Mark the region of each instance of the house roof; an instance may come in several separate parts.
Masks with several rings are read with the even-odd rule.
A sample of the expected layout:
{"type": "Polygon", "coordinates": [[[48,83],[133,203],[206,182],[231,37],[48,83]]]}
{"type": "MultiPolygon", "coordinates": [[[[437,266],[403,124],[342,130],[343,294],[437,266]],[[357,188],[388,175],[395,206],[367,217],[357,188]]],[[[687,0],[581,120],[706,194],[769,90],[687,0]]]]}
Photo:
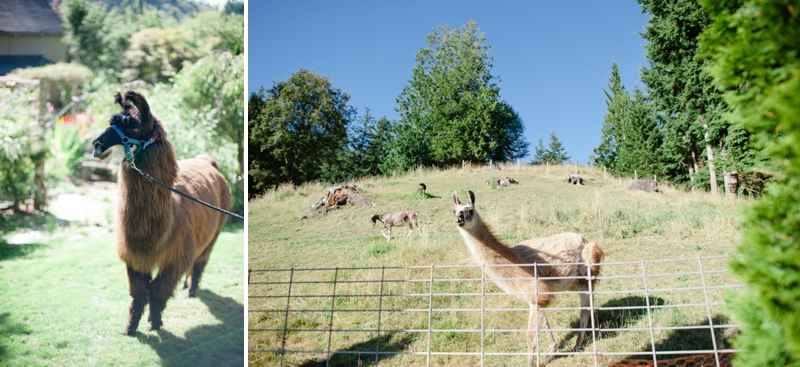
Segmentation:
{"type": "Polygon", "coordinates": [[[62,35],[66,32],[61,20],[55,11],[50,6],[48,0],[0,0],[0,34],[44,35],[62,35]]]}

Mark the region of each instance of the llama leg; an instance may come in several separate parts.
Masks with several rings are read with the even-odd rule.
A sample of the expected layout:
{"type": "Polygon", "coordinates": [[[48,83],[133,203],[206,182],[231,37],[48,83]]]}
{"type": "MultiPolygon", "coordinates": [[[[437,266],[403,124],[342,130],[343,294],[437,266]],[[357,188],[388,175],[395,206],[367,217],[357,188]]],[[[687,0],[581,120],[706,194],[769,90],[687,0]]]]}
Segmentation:
{"type": "Polygon", "coordinates": [[[409,222],[409,231],[406,236],[406,237],[410,236],[413,232],[414,227],[409,222]]]}
{"type": "Polygon", "coordinates": [[[592,297],[588,294],[588,286],[587,289],[581,291],[586,291],[587,293],[581,293],[580,296],[581,301],[580,324],[581,331],[579,331],[573,351],[577,351],[581,348],[583,340],[585,333],[584,329],[587,327],[589,319],[590,313],[589,315],[590,310],[583,308],[588,308],[590,305],[590,297],[592,297]]]}
{"type": "Polygon", "coordinates": [[[387,242],[391,240],[392,227],[390,226],[387,227],[388,231],[387,242]]]}
{"type": "Polygon", "coordinates": [[[540,321],[540,325],[543,325],[547,332],[548,333],[549,341],[548,353],[553,353],[556,351],[557,347],[549,322],[544,311],[542,309],[539,313],[540,321]]]}
{"type": "Polygon", "coordinates": [[[535,307],[531,307],[530,310],[528,327],[527,338],[527,345],[528,361],[527,366],[535,366],[535,362],[536,358],[535,353],[538,342],[538,330],[537,319],[535,316],[537,312],[535,307]]]}
{"type": "Polygon", "coordinates": [[[189,280],[190,285],[188,294],[188,298],[193,298],[198,288],[201,277],[202,274],[210,256],[210,254],[215,244],[219,234],[219,232],[209,244],[197,258],[192,268],[191,276],[187,276],[189,280]]]}
{"type": "Polygon", "coordinates": [[[137,272],[131,267],[127,267],[127,271],[129,292],[133,299],[129,309],[129,320],[123,335],[133,335],[137,329],[145,306],[148,302],[149,289],[151,284],[151,275],[149,274],[137,272]]]}
{"type": "Polygon", "coordinates": [[[152,281],[150,289],[150,314],[148,319],[151,323],[151,330],[160,330],[162,323],[161,315],[166,306],[167,300],[173,296],[174,290],[183,273],[174,266],[167,266],[159,271],[158,276],[152,281]]]}
{"type": "Polygon", "coordinates": [[[381,233],[382,233],[382,234],[386,239],[387,237],[387,241],[390,240],[390,236],[389,236],[385,233],[387,229],[387,227],[384,227],[384,228],[381,233]]]}

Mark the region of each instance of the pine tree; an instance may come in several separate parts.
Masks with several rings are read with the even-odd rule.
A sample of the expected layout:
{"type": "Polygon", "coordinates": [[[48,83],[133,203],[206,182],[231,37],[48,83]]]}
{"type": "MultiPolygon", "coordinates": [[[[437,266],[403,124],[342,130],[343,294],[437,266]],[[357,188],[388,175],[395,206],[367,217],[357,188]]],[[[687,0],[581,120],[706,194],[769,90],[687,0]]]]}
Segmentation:
{"type": "Polygon", "coordinates": [[[661,133],[658,128],[657,123],[652,106],[648,103],[647,98],[638,88],[634,93],[634,99],[626,101],[627,112],[617,126],[617,132],[619,136],[618,151],[615,164],[615,172],[624,176],[634,176],[636,172],[643,177],[649,177],[659,173],[660,153],[662,142],[661,133]]]}
{"type": "Polygon", "coordinates": [[[653,67],[641,69],[641,78],[647,87],[648,94],[665,125],[664,152],[667,161],[662,171],[668,172],[672,181],[683,182],[688,178],[693,186],[709,184],[712,193],[716,193],[717,187],[714,147],[718,146],[729,125],[723,118],[726,107],[705,68],[706,61],[697,58],[699,51],[696,39],[711,21],[705,11],[696,1],[662,0],[636,0],[651,17],[642,36],[646,39],[646,52],[648,63],[653,67]],[[696,182],[700,168],[709,172],[710,182],[696,182]]]}
{"type": "Polygon", "coordinates": [[[533,164],[542,164],[547,162],[547,151],[543,144],[541,136],[538,140],[538,143],[535,149],[533,158],[531,162],[533,164]]]}
{"type": "Polygon", "coordinates": [[[552,130],[550,136],[549,145],[546,153],[545,154],[545,161],[554,164],[562,164],[568,162],[571,157],[567,156],[567,152],[560,141],[554,130],[552,130]]]}
{"type": "Polygon", "coordinates": [[[612,60],[612,72],[607,86],[608,90],[604,90],[606,104],[608,112],[606,113],[601,130],[601,141],[599,146],[595,149],[589,163],[597,167],[603,166],[612,172],[616,172],[616,163],[619,140],[617,131],[617,127],[625,115],[627,105],[630,100],[630,96],[623,87],[617,63],[612,60]]]}
{"type": "Polygon", "coordinates": [[[767,185],[764,199],[748,205],[744,212],[742,243],[733,258],[731,267],[748,285],[747,289],[728,301],[730,311],[741,325],[741,332],[733,344],[742,351],[733,360],[739,366],[800,366],[800,248],[800,199],[800,101],[800,4],[776,0],[748,0],[721,2],[704,0],[704,4],[715,21],[703,35],[701,45],[712,62],[711,71],[726,100],[733,107],[732,120],[754,134],[756,144],[763,149],[783,178],[767,185]]]}

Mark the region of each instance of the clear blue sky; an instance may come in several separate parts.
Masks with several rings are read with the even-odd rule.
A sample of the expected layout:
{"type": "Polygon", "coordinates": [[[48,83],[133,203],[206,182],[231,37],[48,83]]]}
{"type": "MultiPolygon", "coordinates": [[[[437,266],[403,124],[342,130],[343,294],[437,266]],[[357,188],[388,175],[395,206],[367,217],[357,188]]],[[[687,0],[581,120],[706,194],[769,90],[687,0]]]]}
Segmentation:
{"type": "Polygon", "coordinates": [[[510,103],[523,120],[531,153],[540,136],[547,145],[549,132],[554,129],[574,162],[586,163],[591,152],[599,143],[601,126],[606,109],[603,91],[610,75],[612,59],[618,63],[625,88],[643,87],[639,79],[639,68],[647,65],[643,47],[644,41],[637,33],[642,31],[649,17],[634,0],[589,1],[268,1],[248,1],[248,92],[271,88],[275,81],[287,79],[301,67],[329,77],[331,83],[350,94],[350,105],[356,108],[360,117],[369,108],[373,116],[397,120],[396,99],[410,78],[416,54],[425,44],[426,36],[439,25],[447,24],[456,29],[470,19],[475,20],[493,49],[489,54],[496,59],[491,73],[500,79],[500,97],[510,103]]]}

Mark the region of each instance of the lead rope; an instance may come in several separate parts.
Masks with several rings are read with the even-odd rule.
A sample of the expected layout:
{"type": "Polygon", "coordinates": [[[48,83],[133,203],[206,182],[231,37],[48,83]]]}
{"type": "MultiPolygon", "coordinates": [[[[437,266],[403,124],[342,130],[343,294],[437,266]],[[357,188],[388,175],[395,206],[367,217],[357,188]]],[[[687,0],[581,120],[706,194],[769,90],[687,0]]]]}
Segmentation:
{"type": "Polygon", "coordinates": [[[207,203],[193,197],[192,196],[174,188],[154,178],[147,173],[138,168],[133,161],[128,161],[126,160],[131,168],[138,172],[148,181],[157,184],[191,200],[192,200],[209,208],[240,219],[244,220],[243,216],[230,212],[207,203]]]}

